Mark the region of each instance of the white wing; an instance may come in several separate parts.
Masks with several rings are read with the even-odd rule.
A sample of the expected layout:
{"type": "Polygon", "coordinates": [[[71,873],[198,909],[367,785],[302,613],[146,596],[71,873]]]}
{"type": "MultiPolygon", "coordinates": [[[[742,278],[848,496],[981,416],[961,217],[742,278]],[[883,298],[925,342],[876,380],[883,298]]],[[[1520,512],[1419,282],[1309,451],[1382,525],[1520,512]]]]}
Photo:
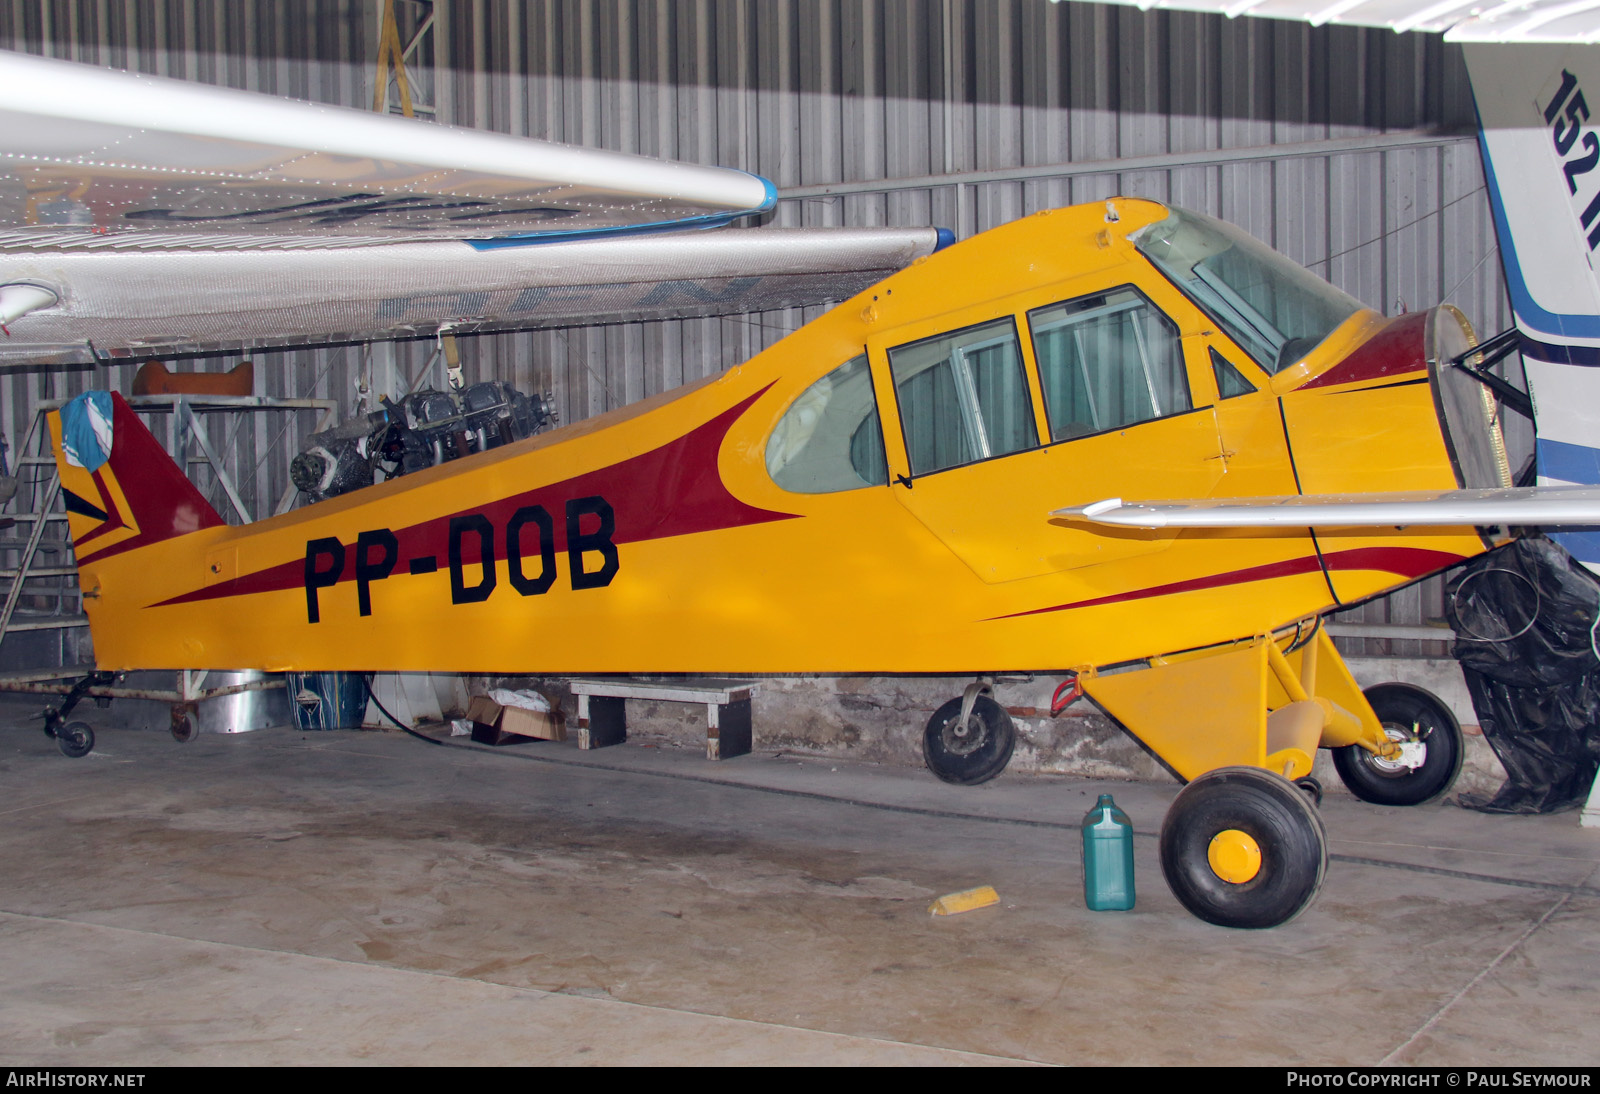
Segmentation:
{"type": "Polygon", "coordinates": [[[0,367],[198,353],[222,347],[251,349],[425,335],[444,327],[470,332],[743,312],[845,299],[947,240],[933,229],[697,232],[661,234],[669,229],[710,227],[768,209],[776,202],[772,184],[745,172],[653,160],[0,52],[0,367]]]}
{"type": "Polygon", "coordinates": [[[1533,487],[1497,489],[1403,492],[1368,494],[1287,496],[1194,500],[1171,500],[1124,503],[1118,498],[1052,511],[1051,517],[1107,525],[1155,529],[1297,526],[1371,526],[1466,525],[1569,526],[1600,525],[1600,487],[1533,487]]]}
{"type": "Polygon", "coordinates": [[[776,193],[768,181],[742,172],[574,147],[0,51],[0,163],[10,184],[0,188],[0,227],[70,226],[116,232],[144,230],[265,234],[532,238],[721,223],[772,207],[776,193]]]}
{"type": "Polygon", "coordinates": [[[216,346],[251,348],[415,336],[447,326],[462,333],[745,312],[846,298],[936,248],[937,229],[729,229],[485,250],[446,240],[370,246],[318,247],[209,245],[129,249],[96,237],[42,249],[0,245],[0,322],[9,323],[0,339],[0,365],[177,356],[216,346]]]}

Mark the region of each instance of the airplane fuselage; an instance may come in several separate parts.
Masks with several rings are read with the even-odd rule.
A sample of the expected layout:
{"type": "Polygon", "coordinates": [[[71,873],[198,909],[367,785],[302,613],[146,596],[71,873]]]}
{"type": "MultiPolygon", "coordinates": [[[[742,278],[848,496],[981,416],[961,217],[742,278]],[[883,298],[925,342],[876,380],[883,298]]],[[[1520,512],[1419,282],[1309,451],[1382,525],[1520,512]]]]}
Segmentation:
{"type": "Polygon", "coordinates": [[[1492,422],[1479,433],[1473,402],[1437,373],[1445,342],[1471,337],[1452,311],[1386,318],[1356,307],[1313,346],[1289,346],[1264,368],[1260,346],[1246,346],[1128,239],[1169,217],[1155,202],[1120,199],[1029,216],[919,261],[718,377],[507,447],[459,460],[243,527],[138,528],[139,488],[114,453],[108,474],[63,466],[63,487],[90,504],[71,518],[99,668],[221,668],[469,671],[499,673],[881,673],[1040,670],[1110,664],[1256,635],[1409,582],[1486,548],[1475,528],[1138,531],[1052,521],[1050,510],[1104,498],[1213,497],[1481,487],[1492,422]]]}

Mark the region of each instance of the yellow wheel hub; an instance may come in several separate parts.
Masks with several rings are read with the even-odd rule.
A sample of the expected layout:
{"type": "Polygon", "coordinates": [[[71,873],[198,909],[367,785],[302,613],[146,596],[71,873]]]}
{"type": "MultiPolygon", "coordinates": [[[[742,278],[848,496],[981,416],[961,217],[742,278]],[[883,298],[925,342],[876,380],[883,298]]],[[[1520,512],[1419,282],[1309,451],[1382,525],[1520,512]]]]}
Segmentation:
{"type": "Polygon", "coordinates": [[[1208,861],[1211,868],[1218,877],[1230,883],[1241,884],[1249,881],[1257,875],[1261,867],[1261,848],[1252,836],[1240,830],[1229,829],[1218,833],[1212,840],[1208,848],[1208,861]]]}

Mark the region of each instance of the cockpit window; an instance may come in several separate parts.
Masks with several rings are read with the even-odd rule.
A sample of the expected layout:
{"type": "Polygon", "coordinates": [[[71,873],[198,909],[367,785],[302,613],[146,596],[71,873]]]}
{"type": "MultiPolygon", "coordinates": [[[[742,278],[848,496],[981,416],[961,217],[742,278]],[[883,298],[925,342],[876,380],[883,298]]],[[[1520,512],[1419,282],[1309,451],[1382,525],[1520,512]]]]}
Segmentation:
{"type": "Polygon", "coordinates": [[[1346,319],[1363,308],[1362,304],[1236,227],[1203,215],[1174,209],[1168,217],[1129,236],[1142,253],[1193,300],[1269,373],[1276,373],[1300,361],[1346,319]]]}
{"type": "Polygon", "coordinates": [[[1213,347],[1209,347],[1209,355],[1215,380],[1217,384],[1220,399],[1225,400],[1255,393],[1257,389],[1242,375],[1238,368],[1228,361],[1213,347]]]}
{"type": "Polygon", "coordinates": [[[845,491],[889,482],[868,360],[863,354],[829,373],[803,392],[783,415],[770,437],[765,455],[769,473],[778,486],[791,492],[814,494],[845,491]]]}
{"type": "Polygon", "coordinates": [[[924,474],[1034,447],[1037,443],[1031,399],[1025,378],[1014,319],[1007,318],[891,349],[889,357],[912,474],[924,474]]]}
{"type": "Polygon", "coordinates": [[[1134,289],[1124,287],[1032,311],[1028,315],[1053,441],[1096,433],[1192,409],[1177,326],[1134,289]]]}

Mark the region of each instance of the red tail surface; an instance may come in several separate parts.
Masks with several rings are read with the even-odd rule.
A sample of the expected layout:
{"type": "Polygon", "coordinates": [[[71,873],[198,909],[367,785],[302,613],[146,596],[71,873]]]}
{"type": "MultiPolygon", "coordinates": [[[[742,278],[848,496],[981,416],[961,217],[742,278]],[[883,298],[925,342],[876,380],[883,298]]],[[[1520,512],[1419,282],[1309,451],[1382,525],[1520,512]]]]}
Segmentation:
{"type": "Polygon", "coordinates": [[[70,406],[51,416],[50,425],[77,560],[106,557],[225,522],[182,472],[120,395],[112,392],[112,442],[108,459],[92,471],[68,461],[63,449],[61,415],[73,412],[70,406]]]}

